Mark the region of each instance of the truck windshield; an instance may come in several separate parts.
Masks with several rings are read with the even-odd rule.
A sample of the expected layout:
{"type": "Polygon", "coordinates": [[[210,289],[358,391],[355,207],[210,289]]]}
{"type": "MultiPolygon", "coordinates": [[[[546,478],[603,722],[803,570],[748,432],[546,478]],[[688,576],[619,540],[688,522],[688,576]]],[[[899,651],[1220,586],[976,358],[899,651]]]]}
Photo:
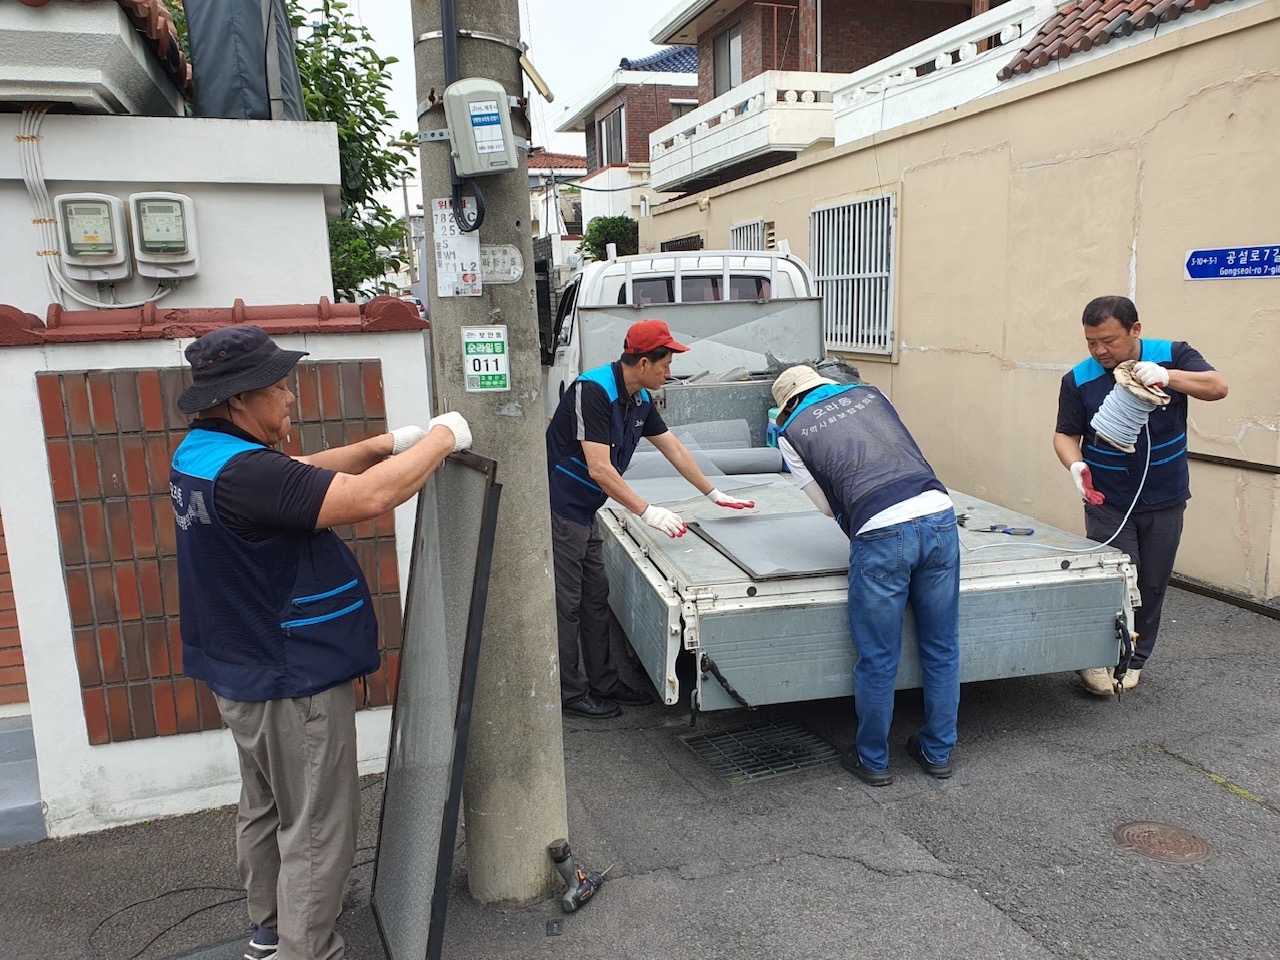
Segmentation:
{"type": "MultiPolygon", "coordinates": [[[[632,285],[632,303],[638,305],[669,303],[675,302],[675,277],[634,278],[632,285]]],[[[726,299],[722,294],[722,275],[708,276],[682,276],[681,281],[682,302],[711,302],[726,299]]],[[[758,300],[771,298],[771,285],[768,277],[744,275],[732,275],[730,279],[728,300],[758,300]]],[[[626,286],[624,282],[619,290],[617,302],[622,305],[628,303],[626,286]]]]}

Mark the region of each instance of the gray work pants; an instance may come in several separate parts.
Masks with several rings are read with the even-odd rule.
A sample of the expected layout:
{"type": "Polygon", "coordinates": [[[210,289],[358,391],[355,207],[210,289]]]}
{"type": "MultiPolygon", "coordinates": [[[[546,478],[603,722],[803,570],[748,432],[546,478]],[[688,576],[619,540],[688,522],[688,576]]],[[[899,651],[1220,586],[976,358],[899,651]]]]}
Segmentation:
{"type": "Polygon", "coordinates": [[[354,859],[360,800],[357,770],[353,685],[349,681],[309,697],[259,702],[234,701],[217,696],[218,707],[237,744],[242,783],[237,822],[237,855],[240,877],[246,889],[250,922],[276,929],[280,940],[278,960],[338,960],[344,956],[344,942],[334,929],[354,859]]]}
{"type": "Polygon", "coordinates": [[[562,704],[573,703],[589,693],[607,697],[619,684],[619,675],[611,656],[609,637],[609,588],[602,557],[602,540],[597,519],[587,526],[573,522],[553,512],[551,518],[562,704]]]}
{"type": "MultiPolygon", "coordinates": [[[[1185,506],[1184,502],[1160,509],[1144,512],[1134,511],[1111,545],[1127,554],[1136,565],[1141,606],[1134,611],[1135,630],[1138,634],[1135,652],[1129,669],[1142,669],[1153,650],[1157,640],[1164,597],[1172,574],[1183,528],[1185,506]]],[[[1110,538],[1120,524],[1125,508],[1115,508],[1108,504],[1096,506],[1085,504],[1086,536],[1101,543],[1110,538]]]]}

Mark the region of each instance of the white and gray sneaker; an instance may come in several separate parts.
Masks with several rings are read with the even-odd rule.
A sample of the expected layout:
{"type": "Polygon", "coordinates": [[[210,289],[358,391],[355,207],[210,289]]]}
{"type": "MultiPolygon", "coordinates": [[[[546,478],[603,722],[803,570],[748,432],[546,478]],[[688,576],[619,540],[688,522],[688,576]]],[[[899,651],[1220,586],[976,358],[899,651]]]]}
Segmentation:
{"type": "Polygon", "coordinates": [[[1111,696],[1115,694],[1114,683],[1114,676],[1112,670],[1108,668],[1092,668],[1078,671],[1078,675],[1086,691],[1097,696],[1111,696]]]}
{"type": "Polygon", "coordinates": [[[274,929],[263,926],[255,926],[252,936],[244,955],[244,960],[274,960],[277,956],[279,939],[277,933],[274,929]]]}

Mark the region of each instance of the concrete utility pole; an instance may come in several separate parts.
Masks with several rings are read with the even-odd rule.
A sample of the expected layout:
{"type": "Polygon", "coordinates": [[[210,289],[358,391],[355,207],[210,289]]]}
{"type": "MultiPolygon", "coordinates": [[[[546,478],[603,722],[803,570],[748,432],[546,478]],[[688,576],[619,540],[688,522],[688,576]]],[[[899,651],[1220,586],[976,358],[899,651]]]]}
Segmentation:
{"type": "MultiPolygon", "coordinates": [[[[526,155],[521,150],[518,170],[478,178],[487,214],[478,232],[481,245],[511,244],[519,250],[526,270],[517,282],[498,283],[482,276],[482,296],[438,296],[438,265],[433,266],[429,283],[434,397],[437,410],[456,409],[467,418],[475,438],[473,449],[498,461],[498,480],[503,486],[464,787],[466,848],[471,895],[485,904],[527,904],[561,887],[546,849],[550,842],[568,835],[545,444],[545,422],[534,281],[526,155]],[[462,327],[504,324],[509,328],[510,392],[465,392],[462,327]]],[[[440,100],[446,86],[441,0],[412,0],[419,110],[436,98],[419,120],[428,257],[434,257],[434,201],[451,196],[449,149],[445,142],[427,142],[426,132],[446,128],[440,100]]],[[[457,38],[458,78],[482,77],[501,82],[510,96],[522,96],[518,0],[453,0],[457,30],[479,34],[457,38]]],[[[523,110],[510,110],[515,136],[528,139],[531,130],[523,110]]]]}

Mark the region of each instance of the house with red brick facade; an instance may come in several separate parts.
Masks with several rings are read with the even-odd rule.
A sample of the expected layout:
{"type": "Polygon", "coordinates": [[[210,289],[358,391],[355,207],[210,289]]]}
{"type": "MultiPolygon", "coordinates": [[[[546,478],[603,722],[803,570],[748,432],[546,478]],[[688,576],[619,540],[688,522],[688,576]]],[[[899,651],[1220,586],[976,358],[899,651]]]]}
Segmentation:
{"type": "Polygon", "coordinates": [[[626,215],[635,218],[646,215],[650,206],[670,196],[651,188],[649,173],[649,143],[653,131],[697,107],[697,48],[678,45],[640,59],[623,58],[617,69],[572,100],[565,107],[556,127],[558,132],[581,132],[586,136],[587,172],[578,185],[582,193],[582,218],[585,226],[597,217],[626,215]]]}
{"type": "MultiPolygon", "coordinates": [[[[1008,0],[903,0],[892,3],[852,0],[687,0],[654,26],[649,37],[656,44],[688,44],[696,47],[698,67],[696,94],[698,106],[654,130],[649,137],[650,181],[654,190],[683,195],[704,190],[831,146],[834,141],[832,87],[850,74],[983,15],[1008,0]]],[[[983,47],[1001,42],[999,36],[982,37],[983,47]]]]}

